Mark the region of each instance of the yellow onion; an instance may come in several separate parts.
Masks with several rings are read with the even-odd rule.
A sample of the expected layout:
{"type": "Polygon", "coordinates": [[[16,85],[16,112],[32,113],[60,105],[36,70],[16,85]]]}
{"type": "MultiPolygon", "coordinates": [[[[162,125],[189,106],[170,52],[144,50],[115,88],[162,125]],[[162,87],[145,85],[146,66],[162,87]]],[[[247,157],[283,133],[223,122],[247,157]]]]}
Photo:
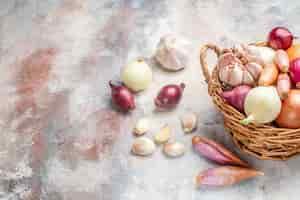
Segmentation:
{"type": "Polygon", "coordinates": [[[300,90],[298,89],[292,89],[294,90],[290,90],[288,97],[283,101],[282,108],[280,113],[276,120],[277,125],[280,127],[287,128],[300,128],[300,90]]]}

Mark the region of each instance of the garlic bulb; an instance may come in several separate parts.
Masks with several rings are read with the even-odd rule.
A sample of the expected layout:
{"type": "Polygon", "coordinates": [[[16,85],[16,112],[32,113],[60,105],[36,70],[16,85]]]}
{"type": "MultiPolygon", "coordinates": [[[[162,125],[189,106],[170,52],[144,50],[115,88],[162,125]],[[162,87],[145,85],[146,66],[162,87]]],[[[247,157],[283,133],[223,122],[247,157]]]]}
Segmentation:
{"type": "Polygon", "coordinates": [[[271,48],[262,46],[248,45],[244,45],[241,47],[243,47],[245,54],[245,55],[248,59],[248,61],[252,61],[257,63],[265,65],[268,64],[273,63],[275,55],[275,51],[271,48]]]}
{"type": "MultiPolygon", "coordinates": [[[[231,52],[227,52],[223,54],[222,54],[218,60],[218,64],[217,64],[219,68],[222,68],[226,66],[235,64],[236,63],[241,63],[239,59],[231,52]]],[[[226,51],[225,49],[224,51],[226,51]]]]}
{"type": "Polygon", "coordinates": [[[250,73],[245,69],[243,65],[239,63],[234,63],[236,64],[231,64],[223,67],[219,69],[219,78],[222,82],[231,86],[236,86],[244,84],[249,85],[254,85],[255,83],[255,81],[250,73]]]}
{"type": "Polygon", "coordinates": [[[178,71],[183,69],[187,66],[188,62],[188,54],[186,49],[187,45],[186,41],[180,38],[178,38],[173,35],[166,35],[160,39],[160,41],[157,47],[156,53],[155,53],[154,57],[161,67],[167,70],[172,71],[178,71]]]}

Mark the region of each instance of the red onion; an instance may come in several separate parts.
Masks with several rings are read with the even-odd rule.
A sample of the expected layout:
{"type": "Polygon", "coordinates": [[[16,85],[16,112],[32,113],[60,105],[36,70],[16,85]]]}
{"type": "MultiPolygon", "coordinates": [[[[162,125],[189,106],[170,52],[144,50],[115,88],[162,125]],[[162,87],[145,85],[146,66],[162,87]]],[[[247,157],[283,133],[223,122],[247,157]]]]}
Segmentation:
{"type": "Polygon", "coordinates": [[[112,81],[110,81],[109,84],[111,88],[112,101],[119,109],[123,111],[127,111],[131,110],[135,108],[135,100],[133,95],[131,91],[124,86],[122,85],[117,85],[112,83],[112,81]]]}
{"type": "Polygon", "coordinates": [[[291,78],[291,80],[295,83],[297,88],[300,88],[300,82],[299,84],[300,80],[300,58],[297,58],[293,60],[290,63],[289,70],[291,78]]]}
{"type": "Polygon", "coordinates": [[[244,112],[244,106],[245,98],[248,93],[251,89],[251,87],[247,85],[240,85],[242,86],[238,86],[233,89],[232,90],[223,92],[221,95],[230,105],[234,107],[241,112],[244,112]]]}
{"type": "Polygon", "coordinates": [[[162,88],[161,89],[158,94],[154,101],[157,108],[164,109],[171,109],[175,107],[179,102],[182,96],[182,93],[185,87],[185,84],[183,83],[179,84],[181,85],[177,85],[173,84],[167,85],[162,88]]]}
{"type": "Polygon", "coordinates": [[[294,38],[292,34],[287,28],[281,27],[274,27],[269,34],[268,39],[268,45],[274,49],[282,49],[286,50],[287,49],[292,45],[293,39],[294,38]]]}

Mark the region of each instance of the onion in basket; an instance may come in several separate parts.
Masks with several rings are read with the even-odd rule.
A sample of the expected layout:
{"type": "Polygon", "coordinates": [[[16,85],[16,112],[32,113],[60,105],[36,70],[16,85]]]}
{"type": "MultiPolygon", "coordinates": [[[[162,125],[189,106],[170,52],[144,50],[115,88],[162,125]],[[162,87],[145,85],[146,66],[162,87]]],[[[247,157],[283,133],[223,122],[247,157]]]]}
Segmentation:
{"type": "Polygon", "coordinates": [[[244,112],[244,104],[245,98],[248,93],[251,89],[251,87],[247,85],[240,85],[242,86],[238,86],[233,89],[229,91],[225,91],[221,93],[221,96],[231,105],[241,112],[244,112]]]}
{"type": "Polygon", "coordinates": [[[276,118],[276,122],[279,127],[290,128],[300,128],[300,90],[296,89],[294,89],[289,92],[288,98],[284,100],[281,111],[277,119],[276,118]]]}
{"type": "Polygon", "coordinates": [[[276,88],[272,86],[260,86],[250,90],[246,97],[244,105],[245,113],[247,114],[247,118],[244,119],[240,121],[242,124],[246,125],[250,123],[250,122],[259,123],[267,123],[271,122],[276,119],[280,112],[281,108],[281,101],[279,96],[278,95],[276,88]]]}

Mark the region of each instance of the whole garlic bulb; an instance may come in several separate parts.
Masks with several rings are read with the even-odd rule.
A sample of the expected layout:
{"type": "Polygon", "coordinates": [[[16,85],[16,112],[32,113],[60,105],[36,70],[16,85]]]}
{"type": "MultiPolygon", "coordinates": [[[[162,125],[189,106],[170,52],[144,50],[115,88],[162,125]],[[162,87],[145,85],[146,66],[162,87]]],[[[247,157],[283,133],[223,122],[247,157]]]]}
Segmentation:
{"type": "Polygon", "coordinates": [[[223,68],[219,68],[219,78],[222,82],[231,86],[236,86],[244,84],[249,85],[254,85],[255,83],[255,81],[251,74],[246,70],[242,64],[238,63],[233,63],[235,64],[231,64],[221,67],[223,68]]]}
{"type": "Polygon", "coordinates": [[[154,56],[155,60],[159,63],[161,67],[167,70],[172,71],[178,71],[183,69],[187,66],[188,62],[188,54],[186,49],[187,47],[187,43],[184,39],[176,37],[173,35],[166,35],[161,38],[154,56]]]}

